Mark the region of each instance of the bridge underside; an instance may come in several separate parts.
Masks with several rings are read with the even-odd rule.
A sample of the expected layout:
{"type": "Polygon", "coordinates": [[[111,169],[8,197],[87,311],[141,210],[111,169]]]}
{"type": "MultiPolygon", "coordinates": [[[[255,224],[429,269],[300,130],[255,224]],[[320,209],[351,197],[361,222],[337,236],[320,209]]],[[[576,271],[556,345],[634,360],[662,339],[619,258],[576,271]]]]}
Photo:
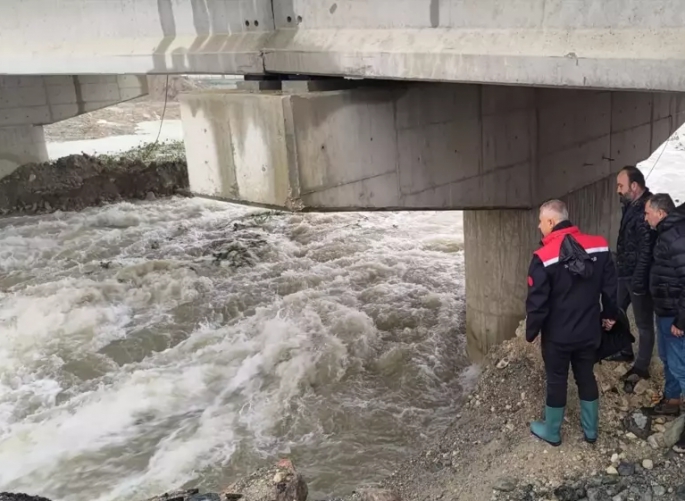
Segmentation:
{"type": "Polygon", "coordinates": [[[285,73],[391,79],[640,90],[685,91],[685,11],[680,0],[660,0],[656,3],[639,0],[578,0],[482,0],[478,2],[459,0],[108,0],[26,0],[0,4],[0,73],[25,75],[70,74],[220,73],[243,74],[285,73]]]}

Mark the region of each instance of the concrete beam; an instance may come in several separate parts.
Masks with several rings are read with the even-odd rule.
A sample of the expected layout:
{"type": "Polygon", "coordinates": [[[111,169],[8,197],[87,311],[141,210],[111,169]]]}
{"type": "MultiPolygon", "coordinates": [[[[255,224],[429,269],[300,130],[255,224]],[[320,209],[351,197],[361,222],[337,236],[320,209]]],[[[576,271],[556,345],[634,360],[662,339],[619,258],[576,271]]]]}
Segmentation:
{"type": "Polygon", "coordinates": [[[271,0],[23,0],[19,2],[0,2],[0,74],[42,75],[57,74],[234,73],[264,73],[261,50],[274,28],[271,0]]]}
{"type": "Polygon", "coordinates": [[[0,76],[0,127],[27,125],[38,125],[49,124],[145,95],[148,91],[146,78],[132,75],[113,76],[0,76]]]}
{"type": "Polygon", "coordinates": [[[19,2],[0,2],[0,74],[75,74],[214,73],[261,74],[266,72],[390,79],[635,90],[685,91],[685,15],[681,0],[576,0],[572,2],[561,0],[353,0],[322,2],[318,0],[45,0],[23,0],[19,2]]]}
{"type": "Polygon", "coordinates": [[[559,197],[605,178],[623,165],[643,160],[685,121],[685,99],[682,95],[563,90],[459,84],[393,84],[380,87],[286,95],[282,93],[198,92],[180,96],[189,165],[191,190],[198,194],[241,202],[313,210],[451,209],[531,208],[548,197],[559,197]]]}

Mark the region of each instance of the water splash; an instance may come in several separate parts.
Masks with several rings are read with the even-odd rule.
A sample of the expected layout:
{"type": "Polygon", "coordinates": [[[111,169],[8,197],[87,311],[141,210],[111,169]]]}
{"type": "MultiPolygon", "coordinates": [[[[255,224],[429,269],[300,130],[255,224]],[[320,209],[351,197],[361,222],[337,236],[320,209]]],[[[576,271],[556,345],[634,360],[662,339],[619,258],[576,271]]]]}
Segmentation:
{"type": "Polygon", "coordinates": [[[199,482],[212,489],[266,461],[287,453],[305,470],[315,496],[347,491],[361,481],[381,478],[412,443],[441,430],[456,411],[464,389],[473,383],[463,348],[463,268],[461,218],[459,213],[424,213],[276,215],[216,202],[188,199],[175,199],[151,203],[125,203],[81,212],[0,220],[0,454],[0,489],[40,494],[59,501],[140,499],[188,483],[199,482]]]}

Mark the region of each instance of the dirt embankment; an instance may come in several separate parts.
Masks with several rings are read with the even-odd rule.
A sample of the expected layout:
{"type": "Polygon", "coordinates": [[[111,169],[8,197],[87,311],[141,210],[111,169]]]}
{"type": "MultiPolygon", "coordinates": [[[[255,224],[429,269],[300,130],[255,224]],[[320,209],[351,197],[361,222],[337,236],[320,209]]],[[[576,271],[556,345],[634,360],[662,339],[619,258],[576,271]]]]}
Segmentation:
{"type": "Polygon", "coordinates": [[[658,360],[654,364],[652,381],[639,383],[634,394],[625,394],[619,378],[628,368],[626,364],[606,363],[595,366],[601,396],[600,438],[594,446],[584,442],[580,425],[576,385],[570,380],[567,412],[562,430],[563,445],[555,448],[533,438],[529,431],[529,422],[541,418],[545,393],[545,381],[539,347],[525,343],[521,326],[515,338],[492,351],[476,390],[468,397],[461,413],[443,437],[402,466],[387,482],[387,487],[395,490],[403,500],[461,500],[468,501],[505,500],[520,501],[551,500],[572,501],[685,500],[685,458],[677,456],[668,446],[676,441],[685,420],[685,416],[677,420],[656,419],[641,430],[644,438],[640,438],[627,428],[627,420],[638,410],[658,398],[663,379],[658,360]]]}
{"type": "Polygon", "coordinates": [[[146,199],[177,194],[188,195],[187,165],[184,159],[173,155],[168,158],[162,158],[149,155],[156,160],[147,160],[145,149],[137,154],[118,157],[105,156],[71,155],[52,162],[24,165],[0,181],[0,215],[49,213],[56,210],[71,211],[123,200],[146,199]]]}

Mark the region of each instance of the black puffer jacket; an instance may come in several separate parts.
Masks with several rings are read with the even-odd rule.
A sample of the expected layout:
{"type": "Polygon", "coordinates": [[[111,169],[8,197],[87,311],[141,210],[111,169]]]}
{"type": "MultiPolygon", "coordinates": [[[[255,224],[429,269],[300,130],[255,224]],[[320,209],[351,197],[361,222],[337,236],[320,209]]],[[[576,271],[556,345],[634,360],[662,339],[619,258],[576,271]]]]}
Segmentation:
{"type": "Polygon", "coordinates": [[[654,248],[654,261],[651,268],[650,279],[650,291],[653,299],[655,312],[658,316],[667,317],[676,317],[675,325],[681,330],[685,330],[685,204],[683,204],[665,218],[657,227],[658,236],[654,248]]]}
{"type": "Polygon", "coordinates": [[[618,278],[631,278],[632,291],[637,294],[645,294],[648,290],[650,264],[652,260],[652,251],[656,234],[645,221],[645,205],[647,200],[651,195],[648,189],[637,201],[623,205],[623,213],[617,242],[616,261],[618,278]]]}

